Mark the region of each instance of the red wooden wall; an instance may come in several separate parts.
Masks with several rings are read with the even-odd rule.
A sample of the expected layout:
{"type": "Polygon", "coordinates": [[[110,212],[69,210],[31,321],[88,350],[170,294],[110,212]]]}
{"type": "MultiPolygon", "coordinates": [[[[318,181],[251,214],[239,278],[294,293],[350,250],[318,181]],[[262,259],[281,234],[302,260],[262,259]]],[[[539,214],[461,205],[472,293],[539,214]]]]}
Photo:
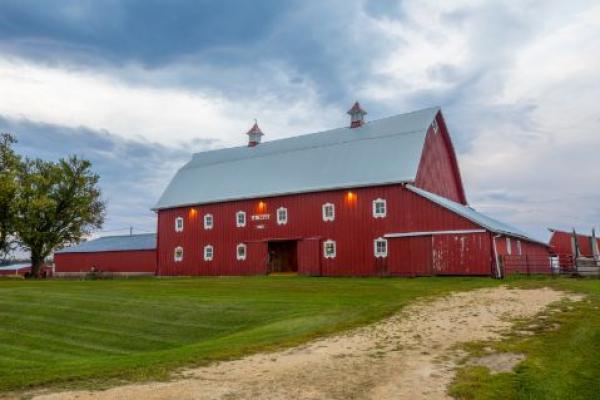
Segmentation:
{"type": "MultiPolygon", "coordinates": [[[[573,233],[558,231],[554,231],[552,235],[549,243],[553,252],[560,255],[569,255],[573,256],[572,241],[573,233]]],[[[591,240],[591,236],[577,234],[577,241],[582,255],[588,257],[592,256],[591,240]]],[[[600,239],[596,238],[597,241],[600,248],[600,239]]]]}
{"type": "Polygon", "coordinates": [[[118,251],[83,253],[58,253],[54,255],[55,269],[56,273],[88,273],[93,266],[98,270],[114,273],[153,274],[156,272],[156,250],[137,250],[135,251],[118,251]]]}
{"type": "Polygon", "coordinates": [[[436,118],[437,123],[439,128],[437,134],[430,128],[426,136],[421,158],[415,182],[415,186],[450,199],[461,204],[467,204],[466,198],[454,149],[443,118],[440,112],[436,118]]]}
{"type": "Polygon", "coordinates": [[[489,274],[491,270],[491,251],[489,239],[474,237],[457,238],[450,236],[425,239],[418,237],[413,240],[388,238],[388,258],[375,258],[373,251],[373,240],[388,233],[450,230],[481,229],[473,223],[423,198],[399,185],[384,186],[354,189],[351,200],[346,190],[313,193],[204,205],[159,211],[158,220],[159,243],[158,248],[159,275],[238,275],[267,273],[267,240],[298,240],[298,256],[299,272],[309,275],[339,275],[360,276],[370,275],[489,274]],[[372,215],[372,201],[377,198],[387,199],[387,217],[375,219],[372,215]],[[322,240],[331,239],[336,241],[336,259],[323,258],[322,240]],[[335,222],[322,221],[322,205],[327,202],[335,204],[335,222]],[[277,225],[274,214],[280,206],[288,209],[288,224],[277,225]],[[237,243],[246,243],[248,247],[246,260],[236,260],[236,247],[237,243]],[[240,210],[247,212],[247,225],[237,229],[234,215],[240,210]],[[214,246],[214,258],[210,261],[203,261],[203,247],[208,244],[214,246]],[[203,229],[203,217],[207,212],[213,215],[214,227],[210,230],[203,229]],[[175,262],[173,256],[176,246],[184,247],[183,262],[175,262]],[[184,218],[184,232],[176,232],[174,227],[177,216],[184,218]],[[268,214],[271,219],[264,221],[252,221],[251,215],[268,214]]]}

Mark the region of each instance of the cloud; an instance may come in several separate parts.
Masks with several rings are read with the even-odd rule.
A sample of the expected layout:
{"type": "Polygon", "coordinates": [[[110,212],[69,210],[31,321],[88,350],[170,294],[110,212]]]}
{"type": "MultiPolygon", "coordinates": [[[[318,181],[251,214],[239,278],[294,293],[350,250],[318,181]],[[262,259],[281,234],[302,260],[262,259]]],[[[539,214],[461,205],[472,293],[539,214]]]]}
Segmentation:
{"type": "MultiPolygon", "coordinates": [[[[545,237],[545,226],[586,229],[600,220],[599,173],[596,166],[600,121],[596,105],[600,99],[599,25],[600,7],[592,1],[466,1],[440,2],[431,0],[373,1],[287,2],[179,1],[168,6],[156,1],[63,1],[50,8],[35,7],[28,1],[5,1],[0,6],[0,114],[9,119],[47,128],[49,139],[54,128],[71,132],[74,144],[76,135],[86,136],[86,143],[109,161],[111,152],[95,135],[110,131],[110,137],[135,153],[138,143],[152,143],[161,149],[152,161],[160,164],[161,154],[244,144],[244,133],[256,116],[269,140],[346,124],[346,108],[358,98],[372,119],[432,105],[441,105],[453,137],[470,203],[484,212],[545,237]]],[[[127,207],[137,206],[122,200],[124,219],[127,207]]]]}
{"type": "MultiPolygon", "coordinates": [[[[28,157],[55,160],[73,154],[92,160],[93,170],[100,175],[100,186],[108,205],[107,212],[108,217],[103,232],[108,233],[115,232],[126,233],[131,225],[138,231],[155,231],[156,222],[154,213],[150,210],[155,204],[171,177],[179,167],[190,159],[190,151],[169,147],[146,141],[136,141],[123,139],[106,131],[96,131],[85,128],[72,128],[56,125],[37,123],[26,120],[14,120],[0,116],[0,132],[12,132],[19,139],[15,149],[21,154],[28,157]]],[[[197,150],[209,147],[213,144],[209,140],[195,143],[197,150]]]]}

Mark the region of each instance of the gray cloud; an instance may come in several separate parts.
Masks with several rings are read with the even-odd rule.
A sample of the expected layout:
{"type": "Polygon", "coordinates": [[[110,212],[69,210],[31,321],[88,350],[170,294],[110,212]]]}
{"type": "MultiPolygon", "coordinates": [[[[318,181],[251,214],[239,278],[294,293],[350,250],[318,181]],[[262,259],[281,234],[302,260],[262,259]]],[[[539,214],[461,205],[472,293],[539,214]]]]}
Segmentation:
{"type": "Polygon", "coordinates": [[[76,154],[92,161],[94,170],[101,176],[100,186],[108,203],[108,216],[104,230],[108,232],[125,232],[130,225],[140,231],[155,231],[155,216],[151,209],[176,170],[189,160],[192,151],[198,151],[211,146],[213,142],[198,140],[189,144],[188,150],[167,147],[159,144],[149,142],[126,140],[106,132],[95,131],[82,127],[77,129],[33,122],[25,120],[12,120],[0,116],[0,131],[14,133],[18,140],[16,149],[20,154],[32,158],[39,157],[44,159],[55,160],[65,157],[70,154],[76,154]]]}

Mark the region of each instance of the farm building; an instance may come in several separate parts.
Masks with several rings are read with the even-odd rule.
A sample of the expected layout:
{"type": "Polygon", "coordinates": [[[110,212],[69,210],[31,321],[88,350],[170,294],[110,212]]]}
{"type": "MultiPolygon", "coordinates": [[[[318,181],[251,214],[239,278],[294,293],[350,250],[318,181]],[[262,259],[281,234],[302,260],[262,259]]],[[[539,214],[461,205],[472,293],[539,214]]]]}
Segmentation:
{"type": "Polygon", "coordinates": [[[553,254],[574,257],[577,250],[579,256],[588,257],[593,257],[595,252],[597,253],[600,246],[600,240],[593,235],[591,236],[573,233],[554,229],[550,229],[551,233],[550,242],[549,240],[550,249],[553,254]]]}
{"type": "Polygon", "coordinates": [[[84,275],[93,271],[117,275],[131,276],[138,275],[154,275],[156,271],[156,233],[119,236],[111,236],[103,237],[59,250],[54,253],[55,271],[56,276],[63,277],[84,275]]]}
{"type": "MultiPolygon", "coordinates": [[[[31,270],[31,263],[13,263],[15,264],[4,265],[0,265],[0,276],[26,276],[31,270]]],[[[41,269],[41,276],[46,277],[52,276],[52,267],[45,265],[41,269]]]]}
{"type": "Polygon", "coordinates": [[[543,271],[550,271],[547,246],[515,228],[483,215],[468,206],[452,142],[440,108],[431,108],[368,122],[364,121],[365,112],[357,102],[349,112],[351,119],[348,127],[261,143],[263,133],[256,123],[248,132],[248,146],[196,153],[175,175],[155,207],[158,216],[157,271],[158,275],[241,275],[289,272],[318,276],[423,275],[501,275],[504,257],[512,257],[517,267],[535,258],[543,271]]]}

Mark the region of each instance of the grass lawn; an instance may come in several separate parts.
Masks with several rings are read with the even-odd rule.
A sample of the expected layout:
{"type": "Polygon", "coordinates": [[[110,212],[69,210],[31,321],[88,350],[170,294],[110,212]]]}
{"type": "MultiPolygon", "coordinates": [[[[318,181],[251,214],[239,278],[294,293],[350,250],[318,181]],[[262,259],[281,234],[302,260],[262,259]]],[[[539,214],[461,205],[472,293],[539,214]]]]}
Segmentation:
{"type": "Polygon", "coordinates": [[[0,280],[0,392],[17,391],[40,386],[75,387],[105,387],[124,381],[166,377],[173,368],[185,365],[199,365],[214,360],[232,358],[253,352],[297,344],[315,337],[373,321],[395,312],[418,297],[503,284],[525,287],[548,286],[585,293],[589,298],[557,313],[549,313],[543,324],[517,327],[535,331],[535,336],[513,336],[501,343],[475,343],[468,347],[475,355],[488,345],[500,351],[525,353],[528,358],[511,373],[492,374],[484,367],[465,367],[460,369],[451,391],[454,396],[465,399],[600,399],[600,280],[524,278],[499,281],[487,278],[347,279],[288,277],[252,277],[248,278],[197,278],[109,280],[101,281],[42,281],[0,280]]]}
{"type": "Polygon", "coordinates": [[[314,337],[376,320],[394,312],[418,297],[500,284],[490,278],[346,279],[287,277],[250,277],[246,278],[199,278],[80,281],[53,280],[43,281],[0,280],[0,392],[20,390],[38,386],[57,386],[100,387],[114,384],[121,380],[134,380],[165,377],[175,366],[198,365],[212,360],[236,357],[255,351],[296,344],[314,337]]]}
{"type": "Polygon", "coordinates": [[[600,279],[572,279],[540,280],[532,279],[513,282],[519,286],[550,286],[587,294],[587,300],[576,303],[559,305],[560,312],[547,312],[544,318],[533,321],[518,323],[513,334],[504,342],[471,343],[467,347],[471,354],[478,355],[484,354],[483,349],[487,347],[499,352],[523,353],[527,358],[515,368],[514,372],[491,374],[487,368],[471,366],[460,369],[449,393],[459,399],[556,399],[585,400],[600,399],[600,279]],[[533,336],[518,334],[524,331],[532,332],[533,336]]]}

